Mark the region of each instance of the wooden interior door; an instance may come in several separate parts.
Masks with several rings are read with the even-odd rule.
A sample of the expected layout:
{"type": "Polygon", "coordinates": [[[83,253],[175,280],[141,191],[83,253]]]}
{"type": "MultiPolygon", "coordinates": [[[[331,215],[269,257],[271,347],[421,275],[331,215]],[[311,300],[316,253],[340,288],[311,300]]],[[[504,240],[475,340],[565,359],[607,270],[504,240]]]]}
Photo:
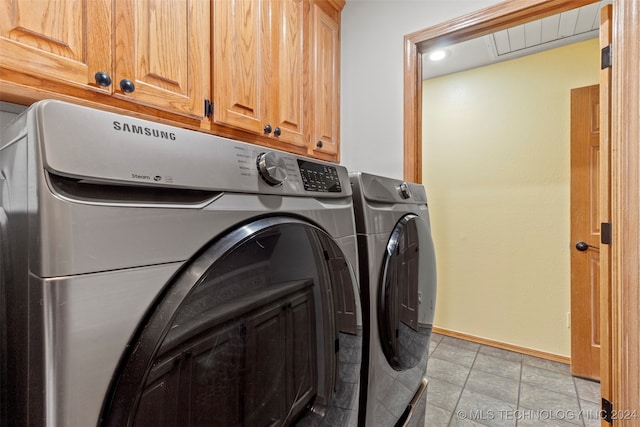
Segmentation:
{"type": "Polygon", "coordinates": [[[599,201],[600,167],[599,85],[595,85],[571,90],[571,240],[572,244],[571,255],[571,372],[576,376],[599,380],[600,376],[600,231],[599,201]]]}
{"type": "MultiPolygon", "coordinates": [[[[601,338],[600,361],[600,383],[601,397],[613,403],[612,370],[612,323],[613,319],[612,302],[612,253],[611,246],[603,244],[600,251],[600,326],[601,338]]],[[[604,223],[612,223],[612,205],[611,184],[612,180],[611,153],[611,67],[601,68],[600,77],[600,189],[599,197],[600,201],[600,220],[604,223]]],[[[612,23],[613,9],[611,5],[607,5],[600,11],[600,49],[604,48],[612,44],[612,23]]],[[[608,425],[605,421],[601,421],[603,426],[608,425]]]]}

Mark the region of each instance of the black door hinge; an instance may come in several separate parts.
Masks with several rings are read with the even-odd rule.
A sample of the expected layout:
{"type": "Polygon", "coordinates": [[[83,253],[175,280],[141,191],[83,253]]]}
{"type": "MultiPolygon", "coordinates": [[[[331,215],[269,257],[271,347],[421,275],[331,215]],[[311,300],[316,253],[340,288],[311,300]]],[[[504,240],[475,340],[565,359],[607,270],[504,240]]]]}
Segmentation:
{"type": "Polygon", "coordinates": [[[334,341],[334,347],[335,353],[339,353],[340,349],[339,343],[339,339],[336,338],[334,341]]]}
{"type": "Polygon", "coordinates": [[[204,115],[209,118],[212,116],[213,112],[213,104],[209,99],[205,99],[204,104],[204,115]]]}
{"type": "Polygon", "coordinates": [[[613,403],[604,398],[602,398],[601,413],[601,418],[610,424],[613,424],[613,403]]]}
{"type": "Polygon", "coordinates": [[[612,241],[612,224],[610,223],[601,223],[601,243],[604,244],[611,245],[612,241]]]}
{"type": "Polygon", "coordinates": [[[609,45],[601,49],[601,69],[609,68],[612,67],[612,46],[610,43],[609,45]]]}

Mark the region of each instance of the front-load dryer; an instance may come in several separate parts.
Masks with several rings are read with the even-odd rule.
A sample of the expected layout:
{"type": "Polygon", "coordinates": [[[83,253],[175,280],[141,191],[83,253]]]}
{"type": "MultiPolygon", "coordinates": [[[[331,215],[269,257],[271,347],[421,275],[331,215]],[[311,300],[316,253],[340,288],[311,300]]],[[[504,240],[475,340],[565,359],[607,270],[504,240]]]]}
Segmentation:
{"type": "Polygon", "coordinates": [[[426,372],[429,344],[433,323],[436,292],[436,265],[425,189],[422,185],[360,172],[351,172],[350,177],[353,189],[359,259],[359,268],[364,330],[365,357],[362,364],[360,425],[368,427],[379,426],[424,426],[426,404],[426,372]]]}
{"type": "Polygon", "coordinates": [[[0,364],[2,425],[57,426],[206,426],[355,425],[358,411],[359,374],[362,357],[362,321],[356,277],[357,249],[350,183],[346,170],[340,166],[174,127],[56,101],[42,101],[30,107],[3,131],[0,141],[0,272],[0,364]]]}

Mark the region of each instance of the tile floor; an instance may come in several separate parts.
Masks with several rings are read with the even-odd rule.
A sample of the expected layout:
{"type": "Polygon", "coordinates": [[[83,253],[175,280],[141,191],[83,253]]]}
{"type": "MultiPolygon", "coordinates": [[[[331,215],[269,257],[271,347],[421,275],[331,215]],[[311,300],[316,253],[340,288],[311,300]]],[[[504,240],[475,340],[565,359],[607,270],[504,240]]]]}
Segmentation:
{"type": "Polygon", "coordinates": [[[430,354],[428,361],[427,377],[429,381],[427,392],[426,427],[452,426],[601,426],[598,417],[600,397],[599,383],[575,377],[570,374],[568,365],[445,336],[434,334],[431,339],[430,354]]]}

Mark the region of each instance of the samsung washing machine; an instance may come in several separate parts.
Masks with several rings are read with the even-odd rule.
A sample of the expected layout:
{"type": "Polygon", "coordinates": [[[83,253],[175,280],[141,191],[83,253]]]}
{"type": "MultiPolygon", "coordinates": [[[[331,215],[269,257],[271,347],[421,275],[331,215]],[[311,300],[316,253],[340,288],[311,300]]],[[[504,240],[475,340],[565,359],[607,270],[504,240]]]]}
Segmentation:
{"type": "Polygon", "coordinates": [[[57,101],[43,101],[33,105],[3,130],[0,142],[0,317],[1,425],[58,426],[200,426],[355,425],[357,421],[360,364],[362,359],[362,321],[356,277],[357,248],[350,182],[344,167],[204,134],[57,101]]]}
{"type": "Polygon", "coordinates": [[[421,185],[354,171],[350,175],[353,191],[359,257],[359,268],[363,315],[365,357],[362,364],[360,426],[424,426],[426,403],[426,372],[429,344],[433,323],[436,292],[436,266],[425,188],[421,185]]]}

